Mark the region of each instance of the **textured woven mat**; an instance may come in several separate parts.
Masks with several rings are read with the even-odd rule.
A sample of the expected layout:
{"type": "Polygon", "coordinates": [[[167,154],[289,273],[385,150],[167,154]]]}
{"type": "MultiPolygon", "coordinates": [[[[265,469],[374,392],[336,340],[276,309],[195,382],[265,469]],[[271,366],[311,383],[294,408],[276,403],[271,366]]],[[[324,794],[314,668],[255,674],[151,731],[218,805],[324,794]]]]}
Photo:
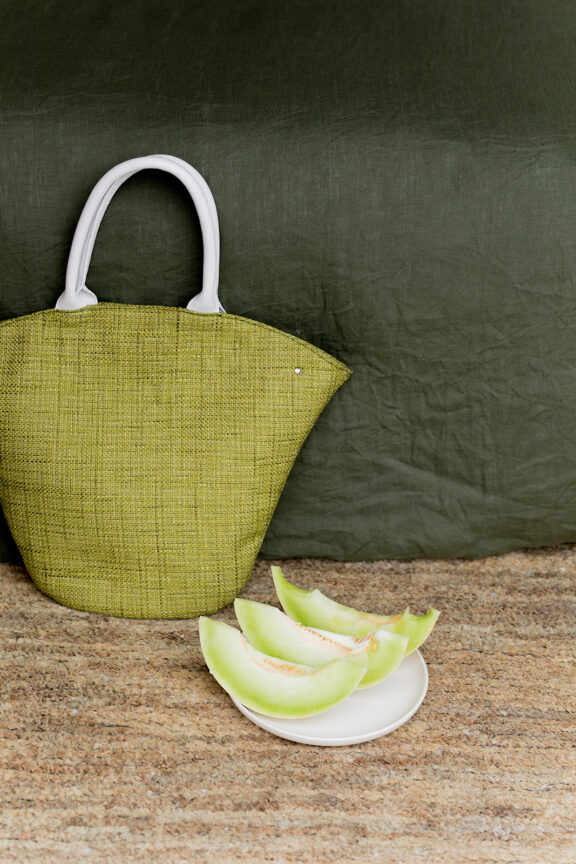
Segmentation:
{"type": "MultiPolygon", "coordinates": [[[[467,561],[345,563],[311,560],[284,561],[284,573],[303,587],[320,586],[341,601],[384,612],[409,604],[418,612],[432,603],[444,613],[423,652],[430,669],[430,688],[423,706],[409,723],[386,738],[354,747],[315,749],[279,740],[247,722],[205,670],[199,648],[196,621],[144,622],[102,617],[61,607],[39,593],[21,569],[0,565],[2,668],[0,719],[2,739],[0,806],[0,862],[8,862],[171,862],[300,862],[381,862],[387,864],[410,862],[522,862],[570,864],[576,860],[574,722],[575,547],[467,561]]],[[[268,562],[259,562],[242,596],[273,602],[268,562]]],[[[231,609],[218,616],[232,623],[231,609]]]]}

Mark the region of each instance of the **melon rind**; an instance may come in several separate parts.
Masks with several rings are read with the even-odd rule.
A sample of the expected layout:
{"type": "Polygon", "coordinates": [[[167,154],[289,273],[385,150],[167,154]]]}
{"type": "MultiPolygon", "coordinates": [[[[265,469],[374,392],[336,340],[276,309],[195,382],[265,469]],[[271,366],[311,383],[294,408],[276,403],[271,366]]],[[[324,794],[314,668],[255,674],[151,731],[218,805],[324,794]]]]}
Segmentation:
{"type": "Polygon", "coordinates": [[[359,685],[359,689],[371,686],[383,680],[397,668],[404,657],[409,640],[406,636],[382,629],[361,638],[310,628],[295,621],[277,608],[254,601],[237,598],[234,605],[236,616],[244,634],[252,646],[265,653],[288,661],[313,666],[323,665],[331,660],[348,656],[352,652],[365,652],[367,656],[367,667],[365,675],[359,685]]]}
{"type": "Polygon", "coordinates": [[[317,589],[306,591],[297,587],[284,578],[280,566],[270,565],[278,598],[287,615],[305,626],[358,637],[362,637],[379,629],[383,629],[409,637],[406,656],[422,645],[430,634],[441,612],[431,607],[426,615],[419,616],[411,614],[408,609],[399,615],[381,616],[361,611],[338,603],[325,595],[317,589]]]}
{"type": "Polygon", "coordinates": [[[321,713],[342,701],[356,688],[364,676],[367,665],[367,657],[363,653],[335,660],[318,667],[296,664],[264,654],[249,644],[245,637],[236,629],[222,622],[201,616],[199,620],[200,641],[205,660],[211,673],[224,690],[248,708],[268,716],[286,718],[301,718],[321,713]]]}

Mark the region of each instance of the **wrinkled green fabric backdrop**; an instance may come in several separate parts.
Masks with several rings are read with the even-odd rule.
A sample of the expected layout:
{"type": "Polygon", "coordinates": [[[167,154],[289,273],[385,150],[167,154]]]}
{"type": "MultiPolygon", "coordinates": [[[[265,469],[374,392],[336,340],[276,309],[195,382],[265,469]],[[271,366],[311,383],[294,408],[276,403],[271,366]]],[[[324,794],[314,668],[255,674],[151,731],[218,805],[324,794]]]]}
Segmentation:
{"type": "MultiPolygon", "coordinates": [[[[221,299],[227,311],[254,318],[303,337],[339,358],[355,372],[322,415],[295,464],[261,551],[263,557],[316,556],[358,560],[391,557],[473,556],[576,539],[576,7],[571,0],[389,0],[315,0],[239,2],[219,0],[109,0],[0,2],[1,319],[52,306],[62,289],[71,238],[84,201],[101,174],[121,160],[158,151],[184,157],[206,177],[218,204],[222,235],[221,299]]],[[[201,256],[198,225],[184,189],[168,175],[150,171],[129,181],[111,203],[97,241],[88,283],[102,300],[183,305],[199,287],[201,256]]],[[[15,555],[4,527],[1,556],[15,555]]]]}

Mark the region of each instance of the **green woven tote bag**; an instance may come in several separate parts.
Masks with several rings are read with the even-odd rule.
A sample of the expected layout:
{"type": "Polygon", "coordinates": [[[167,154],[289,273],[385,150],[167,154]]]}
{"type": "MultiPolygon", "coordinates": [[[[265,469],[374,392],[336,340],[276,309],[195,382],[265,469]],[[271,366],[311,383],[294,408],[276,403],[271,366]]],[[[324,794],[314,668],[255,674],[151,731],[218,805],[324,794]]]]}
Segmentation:
{"type": "Polygon", "coordinates": [[[246,583],[294,459],[327,402],[350,375],[350,369],[327,353],[279,329],[224,311],[218,298],[219,236],[216,208],[207,183],[190,165],[174,156],[155,155],[128,160],[108,171],[95,186],[82,213],[70,249],[65,290],[54,307],[0,323],[0,498],[4,514],[28,571],[37,587],[59,603],[78,609],[130,618],[184,618],[213,613],[231,601],[246,583]],[[107,205],[118,187],[137,171],[152,168],[170,172],[185,184],[198,211],[204,244],[203,288],[186,308],[100,303],[85,283],[95,238],[107,205]]]}

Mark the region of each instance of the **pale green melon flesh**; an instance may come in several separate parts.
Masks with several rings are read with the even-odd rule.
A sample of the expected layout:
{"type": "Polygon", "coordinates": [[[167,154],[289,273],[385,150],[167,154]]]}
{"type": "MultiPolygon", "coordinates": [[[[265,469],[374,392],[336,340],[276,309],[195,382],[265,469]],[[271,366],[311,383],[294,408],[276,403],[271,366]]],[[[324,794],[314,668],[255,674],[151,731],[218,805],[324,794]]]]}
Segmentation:
{"type": "Polygon", "coordinates": [[[382,627],[364,637],[354,637],[327,631],[317,628],[305,628],[314,633],[319,634],[349,646],[354,650],[360,650],[356,646],[368,642],[368,667],[364,677],[358,687],[360,689],[371,686],[380,682],[390,675],[400,664],[406,655],[410,637],[400,634],[392,633],[382,627]]]}
{"type": "Polygon", "coordinates": [[[438,610],[431,608],[426,614],[421,616],[414,615],[407,610],[402,615],[398,620],[384,624],[382,627],[392,633],[407,635],[409,639],[406,651],[406,656],[422,645],[430,634],[440,614],[438,610]]]}
{"type": "Polygon", "coordinates": [[[293,620],[278,609],[268,605],[244,599],[237,599],[234,604],[236,616],[247,639],[259,651],[293,662],[316,666],[324,664],[334,659],[344,657],[353,652],[366,652],[368,660],[367,670],[358,688],[370,686],[380,682],[395,670],[403,659],[408,642],[408,637],[382,630],[361,638],[332,633],[307,627],[293,620]]]}
{"type": "Polygon", "coordinates": [[[372,650],[368,652],[368,668],[357,689],[362,689],[376,684],[382,681],[396,670],[406,655],[410,638],[401,634],[392,633],[381,628],[375,631],[371,640],[373,645],[372,650]],[[394,641],[389,638],[395,636],[394,641]]]}
{"type": "Polygon", "coordinates": [[[367,660],[364,653],[332,661],[322,666],[314,668],[268,656],[252,647],[239,631],[221,622],[202,616],[199,620],[200,639],[203,653],[210,672],[227,692],[248,708],[269,716],[288,718],[297,718],[311,716],[322,712],[342,701],[357,687],[366,672],[367,660]]]}
{"type": "Polygon", "coordinates": [[[355,639],[351,637],[344,637],[344,641],[335,641],[329,634],[323,635],[294,620],[278,609],[271,606],[253,601],[237,598],[234,603],[235,613],[244,635],[254,647],[265,653],[295,662],[315,666],[322,665],[331,660],[347,656],[354,647],[360,649],[367,646],[367,639],[355,639]]]}
{"type": "Polygon", "coordinates": [[[365,612],[337,603],[318,590],[308,591],[299,588],[286,580],[280,567],[272,565],[271,569],[278,598],[284,610],[288,616],[308,627],[312,627],[357,637],[362,637],[380,628],[409,637],[406,655],[418,648],[429,636],[440,613],[432,607],[425,616],[412,615],[408,609],[402,614],[391,616],[381,616],[365,612]]]}

